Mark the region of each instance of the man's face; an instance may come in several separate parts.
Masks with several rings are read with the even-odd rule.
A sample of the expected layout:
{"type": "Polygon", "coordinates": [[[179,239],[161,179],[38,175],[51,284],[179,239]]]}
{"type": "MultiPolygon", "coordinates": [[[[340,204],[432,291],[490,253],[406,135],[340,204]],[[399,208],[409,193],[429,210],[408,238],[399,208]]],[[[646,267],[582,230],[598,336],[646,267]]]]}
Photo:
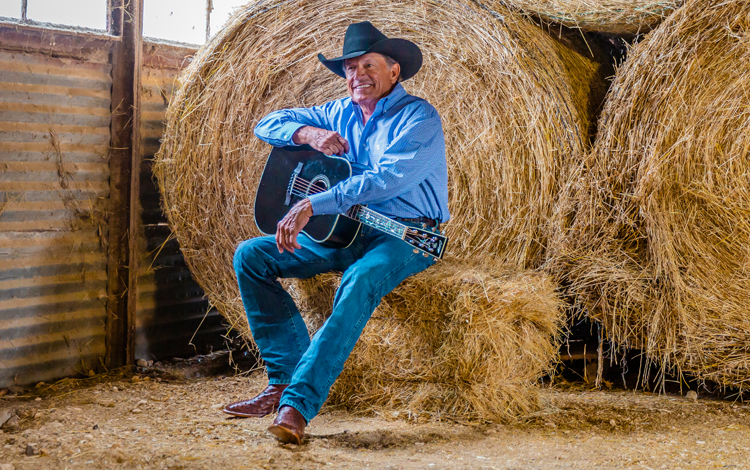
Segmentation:
{"type": "Polygon", "coordinates": [[[376,102],[381,98],[387,95],[400,76],[400,65],[396,63],[390,68],[387,63],[385,57],[377,53],[369,53],[358,57],[345,60],[344,65],[348,90],[353,102],[360,104],[364,102],[376,102]]]}

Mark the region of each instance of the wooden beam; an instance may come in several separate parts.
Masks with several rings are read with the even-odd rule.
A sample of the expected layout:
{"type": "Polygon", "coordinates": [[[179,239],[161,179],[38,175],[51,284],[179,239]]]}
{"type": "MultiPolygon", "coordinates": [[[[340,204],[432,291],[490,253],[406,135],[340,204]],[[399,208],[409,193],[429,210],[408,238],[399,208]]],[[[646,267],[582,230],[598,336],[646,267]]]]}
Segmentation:
{"type": "Polygon", "coordinates": [[[110,33],[122,39],[112,47],[112,103],[110,161],[110,209],[108,260],[108,292],[106,346],[106,367],[113,368],[134,363],[135,329],[135,311],[137,300],[137,233],[133,228],[138,216],[137,208],[140,162],[140,116],[139,103],[142,48],[142,12],[143,0],[109,0],[110,33]]]}
{"type": "Polygon", "coordinates": [[[97,58],[101,57],[105,59],[108,55],[112,44],[120,41],[120,37],[115,37],[102,33],[95,33],[79,31],[68,29],[50,28],[11,22],[0,22],[0,49],[32,53],[39,52],[59,57],[67,57],[85,60],[93,57],[97,58]]]}
{"type": "Polygon", "coordinates": [[[143,47],[143,61],[142,65],[144,68],[161,69],[169,69],[182,70],[191,62],[197,50],[196,48],[169,44],[154,41],[144,40],[143,47]]]}

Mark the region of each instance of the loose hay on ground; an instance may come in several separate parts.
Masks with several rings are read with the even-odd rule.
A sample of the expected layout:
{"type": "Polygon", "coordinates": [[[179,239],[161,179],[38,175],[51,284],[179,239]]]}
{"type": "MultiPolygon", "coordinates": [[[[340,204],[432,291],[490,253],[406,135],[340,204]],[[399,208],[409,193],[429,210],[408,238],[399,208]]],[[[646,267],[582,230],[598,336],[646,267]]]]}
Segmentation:
{"type": "Polygon", "coordinates": [[[676,10],[683,2],[679,0],[662,1],[656,2],[652,0],[495,0],[503,1],[518,8],[530,16],[537,17],[549,22],[562,24],[566,26],[591,31],[615,34],[630,35],[648,32],[676,10]]]}
{"type": "MultiPolygon", "coordinates": [[[[332,390],[328,403],[359,411],[375,411],[389,416],[394,412],[462,420],[508,422],[538,409],[538,389],[535,385],[540,377],[551,372],[556,362],[564,315],[562,305],[550,277],[539,272],[524,271],[496,262],[464,262],[450,260],[406,280],[383,300],[367,326],[332,390]]],[[[299,300],[307,313],[306,320],[313,331],[319,327],[332,309],[332,294],[338,286],[340,275],[326,274],[308,281],[299,300]]]]}
{"type": "Polygon", "coordinates": [[[252,128],[267,112],[288,107],[317,105],[346,95],[345,83],[317,62],[316,53],[338,56],[345,27],[354,21],[371,20],[388,35],[413,40],[422,48],[425,58],[422,72],[404,84],[408,91],[429,100],[440,111],[447,142],[451,220],[447,227],[452,255],[462,257],[494,255],[516,266],[533,267],[542,264],[550,231],[553,207],[566,179],[562,173],[571,159],[580,158],[586,148],[597,93],[603,91],[600,65],[589,57],[563,45],[530,22],[498,6],[494,11],[475,1],[400,0],[347,2],[338,0],[260,1],[239,9],[220,32],[199,53],[180,79],[180,87],[169,107],[167,129],[155,165],[167,215],[192,272],[212,302],[246,338],[250,336],[232,268],[233,249],[243,240],[259,235],[252,218],[255,189],[270,147],[254,137],[252,128]]]}
{"type": "Polygon", "coordinates": [[[575,197],[579,205],[574,226],[558,253],[559,269],[566,270],[573,289],[593,317],[603,322],[612,339],[622,347],[644,349],[649,360],[666,370],[673,369],[744,390],[750,386],[750,90],[747,86],[750,60],[750,1],[717,2],[692,0],[635,47],[614,82],[599,125],[599,133],[592,156],[583,169],[581,192],[575,197]]]}

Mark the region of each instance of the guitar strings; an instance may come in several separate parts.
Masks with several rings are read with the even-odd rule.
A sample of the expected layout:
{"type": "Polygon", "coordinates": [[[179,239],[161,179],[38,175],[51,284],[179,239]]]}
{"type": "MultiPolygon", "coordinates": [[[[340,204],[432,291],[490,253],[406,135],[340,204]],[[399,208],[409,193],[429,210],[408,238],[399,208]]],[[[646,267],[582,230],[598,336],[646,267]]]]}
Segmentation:
{"type": "MultiPolygon", "coordinates": [[[[412,229],[406,226],[404,234],[404,239],[413,241],[421,246],[425,243],[429,243],[430,242],[424,239],[428,237],[425,235],[416,235],[411,232],[412,229]]],[[[292,194],[299,197],[304,197],[307,195],[303,193],[293,192],[292,194]]],[[[355,218],[348,214],[342,214],[353,218],[355,218]]]]}
{"type": "MultiPolygon", "coordinates": [[[[292,194],[298,197],[305,197],[310,194],[317,194],[326,191],[326,189],[315,186],[311,182],[297,176],[294,180],[292,194]],[[298,191],[295,193],[294,188],[298,191]]],[[[405,233],[404,237],[421,244],[426,241],[423,239],[428,237],[424,235],[415,235],[409,232],[411,229],[407,226],[405,226],[405,233]]],[[[390,222],[393,222],[385,216],[380,216],[382,217],[390,222]]],[[[348,213],[343,215],[349,215],[348,213]]]]}
{"type": "MultiPolygon", "coordinates": [[[[310,194],[317,194],[326,191],[326,189],[322,189],[314,185],[308,181],[297,176],[294,181],[293,188],[298,192],[292,191],[292,194],[298,197],[305,197],[310,194]]],[[[427,237],[423,235],[421,236],[412,234],[409,227],[405,225],[405,237],[418,243],[423,243],[427,237]]],[[[387,220],[390,221],[386,216],[380,216],[387,220]]]]}
{"type": "MultiPolygon", "coordinates": [[[[302,178],[297,177],[294,182],[293,189],[297,190],[296,194],[293,190],[292,194],[298,197],[305,197],[310,194],[317,194],[326,191],[326,189],[322,189],[316,186],[314,186],[308,181],[302,178]]],[[[419,240],[419,238],[414,238],[415,236],[409,233],[408,230],[411,229],[407,226],[405,226],[406,234],[415,240],[419,240]]],[[[380,215],[389,222],[392,222],[388,217],[380,215]]]]}
{"type": "MultiPolygon", "coordinates": [[[[311,182],[297,176],[294,180],[292,195],[299,197],[305,197],[310,194],[317,194],[327,190],[314,185],[311,182]]],[[[411,234],[409,226],[405,226],[405,238],[421,244],[425,242],[424,238],[428,237],[411,234]]],[[[387,219],[387,217],[383,216],[382,217],[387,219]]]]}

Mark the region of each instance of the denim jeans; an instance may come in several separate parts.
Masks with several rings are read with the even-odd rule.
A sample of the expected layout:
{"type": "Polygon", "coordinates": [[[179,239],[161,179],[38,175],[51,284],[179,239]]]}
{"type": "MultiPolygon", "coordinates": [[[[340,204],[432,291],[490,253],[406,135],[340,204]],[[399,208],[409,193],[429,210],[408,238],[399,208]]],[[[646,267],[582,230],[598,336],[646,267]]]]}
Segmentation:
{"type": "Polygon", "coordinates": [[[330,388],[343,369],[343,364],[350,354],[364,327],[382,298],[408,277],[430,267],[434,261],[412,251],[412,247],[401,240],[363,225],[352,245],[346,248],[332,248],[314,242],[302,233],[297,239],[302,248],[279,254],[273,236],[259,237],[242,242],[235,251],[234,264],[243,303],[253,337],[265,362],[270,384],[290,384],[281,397],[280,406],[289,405],[298,410],[308,422],[317,415],[328,395],[330,388]],[[328,271],[343,271],[341,284],[335,296],[332,314],[311,340],[304,322],[290,295],[280,285],[278,278],[309,278],[328,271]]]}

